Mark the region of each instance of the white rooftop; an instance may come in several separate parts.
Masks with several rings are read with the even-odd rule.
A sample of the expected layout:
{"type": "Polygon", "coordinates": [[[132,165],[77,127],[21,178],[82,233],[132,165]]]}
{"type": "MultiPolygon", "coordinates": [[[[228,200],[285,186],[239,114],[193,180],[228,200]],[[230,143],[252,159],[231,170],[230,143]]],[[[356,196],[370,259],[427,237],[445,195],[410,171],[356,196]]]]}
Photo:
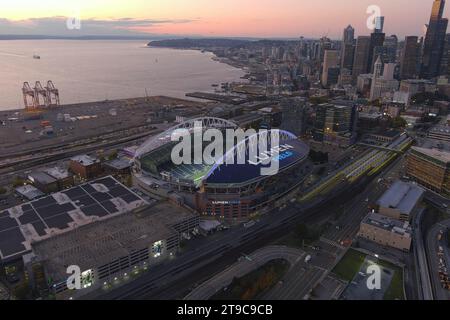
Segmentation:
{"type": "Polygon", "coordinates": [[[72,157],[71,160],[79,163],[85,166],[88,166],[93,164],[97,162],[98,160],[88,155],[77,155],[79,156],[72,157]]]}
{"type": "Polygon", "coordinates": [[[411,237],[412,230],[409,222],[403,222],[375,213],[369,213],[362,222],[367,224],[395,233],[399,234],[406,237],[411,237]]]}
{"type": "Polygon", "coordinates": [[[411,183],[408,183],[398,180],[389,188],[377,202],[380,207],[389,208],[393,208],[398,210],[404,214],[410,214],[418,202],[422,197],[425,191],[418,186],[411,183]]]}

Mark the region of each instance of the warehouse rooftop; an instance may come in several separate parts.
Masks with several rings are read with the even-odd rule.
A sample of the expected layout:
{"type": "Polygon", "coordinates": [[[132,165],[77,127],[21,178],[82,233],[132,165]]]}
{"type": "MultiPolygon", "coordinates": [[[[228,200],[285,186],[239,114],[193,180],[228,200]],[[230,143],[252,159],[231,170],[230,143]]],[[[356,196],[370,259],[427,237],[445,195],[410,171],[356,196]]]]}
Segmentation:
{"type": "Polygon", "coordinates": [[[109,175],[100,179],[23,204],[0,212],[0,260],[8,260],[17,258],[30,251],[32,244],[73,230],[85,225],[98,221],[102,221],[131,211],[137,208],[147,205],[148,203],[109,175]]]}
{"type": "Polygon", "coordinates": [[[136,250],[148,247],[148,244],[172,237],[179,237],[174,225],[178,223],[197,216],[186,209],[164,202],[151,206],[145,206],[127,214],[117,216],[106,221],[100,221],[81,227],[75,232],[65,233],[33,245],[33,253],[45,262],[48,271],[54,279],[62,279],[67,277],[66,271],[67,265],[78,265],[83,271],[96,266],[100,266],[110,263],[116,259],[129,255],[136,250]]]}
{"type": "Polygon", "coordinates": [[[378,201],[377,203],[380,207],[396,209],[400,211],[401,213],[410,215],[418,203],[422,198],[425,191],[423,189],[416,185],[398,180],[388,189],[378,201]]]}

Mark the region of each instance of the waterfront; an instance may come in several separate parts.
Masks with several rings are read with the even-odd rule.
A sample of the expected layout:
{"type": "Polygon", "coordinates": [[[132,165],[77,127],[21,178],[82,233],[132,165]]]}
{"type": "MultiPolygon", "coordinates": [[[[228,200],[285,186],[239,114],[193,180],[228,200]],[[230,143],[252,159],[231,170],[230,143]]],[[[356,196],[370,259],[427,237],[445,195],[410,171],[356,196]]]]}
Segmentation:
{"type": "Polygon", "coordinates": [[[111,99],[123,99],[137,97],[163,95],[184,99],[187,92],[198,91],[214,91],[212,84],[237,81],[244,75],[244,71],[214,60],[211,53],[189,50],[179,50],[160,48],[147,48],[145,41],[128,40],[89,41],[77,40],[19,40],[17,41],[0,41],[0,67],[2,71],[0,79],[0,110],[10,110],[24,107],[21,90],[24,81],[29,81],[33,86],[35,81],[45,82],[51,79],[60,91],[62,104],[78,103],[111,99]],[[33,59],[33,55],[39,55],[42,59],[33,59]]]}

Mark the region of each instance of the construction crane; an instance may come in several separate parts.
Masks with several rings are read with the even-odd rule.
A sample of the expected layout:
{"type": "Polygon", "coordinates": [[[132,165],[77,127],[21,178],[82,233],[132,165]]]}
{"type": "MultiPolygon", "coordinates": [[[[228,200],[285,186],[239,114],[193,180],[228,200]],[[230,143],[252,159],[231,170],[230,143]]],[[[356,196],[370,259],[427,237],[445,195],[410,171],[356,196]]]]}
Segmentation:
{"type": "Polygon", "coordinates": [[[54,106],[58,106],[60,105],[59,90],[56,88],[51,80],[50,79],[47,83],[47,85],[45,88],[47,91],[48,105],[54,106]]]}
{"type": "Polygon", "coordinates": [[[37,108],[35,98],[35,91],[33,90],[28,82],[24,82],[22,90],[23,94],[24,104],[26,110],[32,110],[37,108]]]}
{"type": "Polygon", "coordinates": [[[34,89],[35,93],[35,104],[36,108],[39,108],[43,106],[48,107],[50,103],[49,102],[49,98],[47,90],[43,88],[40,82],[41,81],[36,81],[34,89]],[[41,98],[40,100],[41,95],[43,99],[43,104],[41,104],[41,98]]]}

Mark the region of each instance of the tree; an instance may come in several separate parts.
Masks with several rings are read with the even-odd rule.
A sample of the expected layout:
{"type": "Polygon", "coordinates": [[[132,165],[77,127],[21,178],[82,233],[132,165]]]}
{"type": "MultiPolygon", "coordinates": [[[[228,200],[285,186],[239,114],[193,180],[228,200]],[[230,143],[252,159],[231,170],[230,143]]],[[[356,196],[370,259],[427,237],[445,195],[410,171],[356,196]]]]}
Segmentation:
{"type": "Polygon", "coordinates": [[[14,287],[12,291],[12,295],[18,300],[25,300],[29,298],[30,298],[31,291],[28,280],[23,279],[19,284],[14,287]]]}
{"type": "Polygon", "coordinates": [[[322,104],[324,103],[328,103],[329,101],[330,100],[326,97],[312,97],[309,99],[311,104],[316,105],[322,104]]]}
{"type": "Polygon", "coordinates": [[[113,150],[108,156],[108,160],[113,160],[117,158],[118,156],[118,152],[117,150],[113,150]]]}
{"type": "Polygon", "coordinates": [[[439,92],[433,93],[429,92],[425,92],[423,93],[419,93],[413,96],[412,99],[412,103],[415,104],[425,104],[429,106],[435,105],[434,104],[434,102],[437,101],[441,100],[448,101],[449,98],[445,95],[438,93],[439,92]]]}
{"type": "Polygon", "coordinates": [[[0,195],[6,194],[7,193],[7,189],[4,187],[0,187],[0,195]]]}
{"type": "Polygon", "coordinates": [[[407,121],[401,117],[396,117],[391,120],[391,127],[396,128],[405,128],[407,125],[407,121]]]}
{"type": "Polygon", "coordinates": [[[24,179],[23,179],[19,177],[15,177],[13,180],[12,184],[14,188],[16,188],[20,186],[23,186],[25,182],[24,179]]]}

